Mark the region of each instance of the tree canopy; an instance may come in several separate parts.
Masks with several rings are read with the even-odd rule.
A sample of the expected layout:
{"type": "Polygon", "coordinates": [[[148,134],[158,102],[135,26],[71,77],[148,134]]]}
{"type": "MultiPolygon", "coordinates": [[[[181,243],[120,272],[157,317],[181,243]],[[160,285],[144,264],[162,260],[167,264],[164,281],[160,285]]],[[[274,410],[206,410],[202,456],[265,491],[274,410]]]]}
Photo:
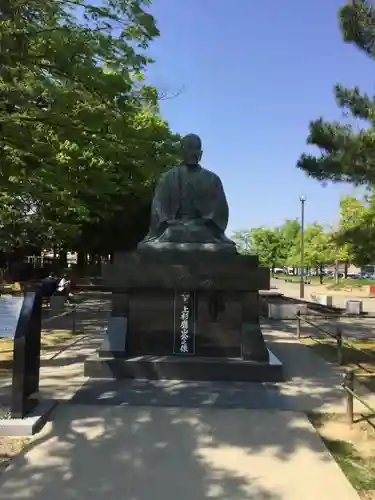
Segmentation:
{"type": "Polygon", "coordinates": [[[9,249],[32,241],[35,245],[66,248],[78,243],[83,233],[113,227],[114,216],[128,222],[123,226],[131,231],[137,223],[138,212],[144,214],[156,176],[176,161],[176,143],[179,137],[172,133],[159,113],[157,89],[145,84],[143,74],[146,65],[152,62],[147,56],[147,46],[159,33],[152,15],[147,12],[149,0],[103,0],[100,4],[83,0],[5,0],[0,7],[0,158],[2,167],[0,174],[0,249],[9,249]]]}
{"type": "MultiPolygon", "coordinates": [[[[310,123],[307,143],[319,148],[319,154],[303,154],[296,165],[311,177],[320,181],[346,182],[365,187],[366,195],[361,199],[350,197],[343,198],[340,207],[340,228],[336,233],[336,248],[346,255],[351,254],[353,259],[359,264],[375,262],[375,223],[375,195],[373,191],[375,184],[375,97],[361,91],[359,87],[347,88],[340,84],[335,84],[334,91],[337,104],[345,113],[349,119],[349,123],[329,122],[320,117],[310,123]]],[[[359,50],[371,59],[375,60],[375,8],[374,3],[366,0],[353,0],[345,3],[339,10],[339,23],[344,42],[355,45],[359,50]]]]}
{"type": "Polygon", "coordinates": [[[341,199],[340,206],[340,228],[337,232],[336,237],[338,246],[345,249],[352,257],[353,261],[360,265],[372,264],[375,260],[375,196],[373,192],[370,192],[361,198],[357,198],[352,196],[346,196],[341,199]]]}
{"type": "MultiPolygon", "coordinates": [[[[321,117],[310,123],[307,143],[319,147],[320,155],[303,154],[299,160],[297,166],[313,178],[320,180],[341,181],[349,182],[359,185],[375,185],[375,97],[361,91],[358,87],[346,88],[340,84],[336,84],[334,90],[336,101],[339,107],[356,120],[358,126],[358,120],[362,120],[363,126],[358,132],[351,124],[345,124],[337,122],[327,122],[321,117]]],[[[340,27],[344,42],[354,45],[373,60],[375,59],[375,7],[371,2],[363,0],[352,0],[341,7],[339,11],[340,27]]]]}
{"type": "MultiPolygon", "coordinates": [[[[299,268],[301,261],[301,232],[300,223],[296,220],[287,220],[279,227],[261,227],[235,232],[232,237],[236,244],[240,253],[255,254],[259,256],[260,263],[273,269],[277,267],[290,267],[299,268]],[[248,246],[242,245],[245,240],[248,246]]],[[[304,263],[306,267],[318,269],[326,264],[338,261],[357,264],[362,264],[363,257],[359,250],[357,254],[347,242],[340,243],[337,233],[341,234],[350,217],[350,205],[356,203],[345,196],[341,203],[341,215],[338,229],[326,227],[319,223],[308,224],[304,231],[304,263]]],[[[358,204],[362,203],[357,199],[358,204]]]]}

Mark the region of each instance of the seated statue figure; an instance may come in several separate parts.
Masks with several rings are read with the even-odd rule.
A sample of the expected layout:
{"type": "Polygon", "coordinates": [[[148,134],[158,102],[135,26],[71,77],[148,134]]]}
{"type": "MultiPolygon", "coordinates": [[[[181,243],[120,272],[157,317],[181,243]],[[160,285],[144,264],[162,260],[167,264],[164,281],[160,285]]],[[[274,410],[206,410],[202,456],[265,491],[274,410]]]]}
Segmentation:
{"type": "Polygon", "coordinates": [[[225,236],[229,213],[227,200],[220,178],[214,173],[201,167],[200,162],[202,155],[202,146],[200,138],[194,134],[189,134],[182,139],[181,148],[182,164],[174,167],[162,175],[157,185],[152,203],[150,227],[147,236],[138,246],[139,249],[153,248],[158,249],[166,248],[224,250],[236,253],[235,243],[225,236]]]}

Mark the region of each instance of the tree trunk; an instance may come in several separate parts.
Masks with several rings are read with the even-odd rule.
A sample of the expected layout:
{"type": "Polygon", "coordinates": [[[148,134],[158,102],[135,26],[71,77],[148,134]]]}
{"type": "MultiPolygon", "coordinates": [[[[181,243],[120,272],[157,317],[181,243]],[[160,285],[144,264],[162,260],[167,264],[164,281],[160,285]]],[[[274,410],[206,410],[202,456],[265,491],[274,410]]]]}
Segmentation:
{"type": "Polygon", "coordinates": [[[80,273],[84,273],[85,268],[87,263],[87,256],[85,252],[83,252],[79,251],[78,253],[77,251],[77,268],[79,272],[80,273]]]}
{"type": "Polygon", "coordinates": [[[67,252],[62,250],[59,253],[59,266],[65,268],[67,267],[67,252]]]}
{"type": "Polygon", "coordinates": [[[320,284],[323,284],[323,279],[324,275],[323,270],[323,264],[320,264],[319,269],[319,276],[320,284]]]}

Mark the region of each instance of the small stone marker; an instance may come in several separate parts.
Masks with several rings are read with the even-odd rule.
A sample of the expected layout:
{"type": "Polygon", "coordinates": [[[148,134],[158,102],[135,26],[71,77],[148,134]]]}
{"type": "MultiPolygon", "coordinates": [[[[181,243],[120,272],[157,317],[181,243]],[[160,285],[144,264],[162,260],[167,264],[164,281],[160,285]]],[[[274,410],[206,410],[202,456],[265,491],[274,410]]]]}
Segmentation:
{"type": "Polygon", "coordinates": [[[311,300],[316,303],[322,305],[330,307],[333,307],[333,297],[328,295],[312,294],[311,295],[311,300]]]}
{"type": "Polygon", "coordinates": [[[128,321],[126,317],[120,316],[113,316],[109,318],[108,326],[105,332],[105,335],[101,346],[99,352],[100,357],[110,356],[117,357],[124,357],[126,350],[126,343],[127,327],[128,321]]]}
{"type": "Polygon", "coordinates": [[[274,303],[268,303],[268,317],[272,319],[279,320],[295,319],[297,312],[300,311],[302,315],[307,313],[307,304],[296,304],[274,303]]]}
{"type": "Polygon", "coordinates": [[[363,311],[363,302],[359,300],[348,300],[346,303],[346,313],[352,315],[361,315],[363,311]]]}

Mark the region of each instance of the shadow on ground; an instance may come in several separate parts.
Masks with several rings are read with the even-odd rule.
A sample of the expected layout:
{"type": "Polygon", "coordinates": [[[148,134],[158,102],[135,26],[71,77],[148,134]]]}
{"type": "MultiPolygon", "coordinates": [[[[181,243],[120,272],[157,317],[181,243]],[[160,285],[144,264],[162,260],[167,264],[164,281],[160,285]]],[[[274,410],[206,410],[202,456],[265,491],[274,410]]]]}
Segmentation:
{"type": "Polygon", "coordinates": [[[311,456],[323,463],[330,460],[322,443],[302,416],[285,412],[262,412],[258,411],[166,408],[133,408],[95,407],[90,409],[84,406],[65,405],[54,420],[50,431],[30,445],[23,456],[19,456],[0,484],[3,500],[38,498],[42,500],[53,498],[92,500],[100,499],[117,500],[120,496],[130,500],[172,499],[193,499],[244,500],[248,499],[267,500],[303,498],[304,483],[291,476],[291,464],[294,471],[297,464],[302,464],[309,477],[319,484],[319,468],[308,469],[311,456]],[[269,469],[272,465],[278,469],[274,473],[269,469]]]}

